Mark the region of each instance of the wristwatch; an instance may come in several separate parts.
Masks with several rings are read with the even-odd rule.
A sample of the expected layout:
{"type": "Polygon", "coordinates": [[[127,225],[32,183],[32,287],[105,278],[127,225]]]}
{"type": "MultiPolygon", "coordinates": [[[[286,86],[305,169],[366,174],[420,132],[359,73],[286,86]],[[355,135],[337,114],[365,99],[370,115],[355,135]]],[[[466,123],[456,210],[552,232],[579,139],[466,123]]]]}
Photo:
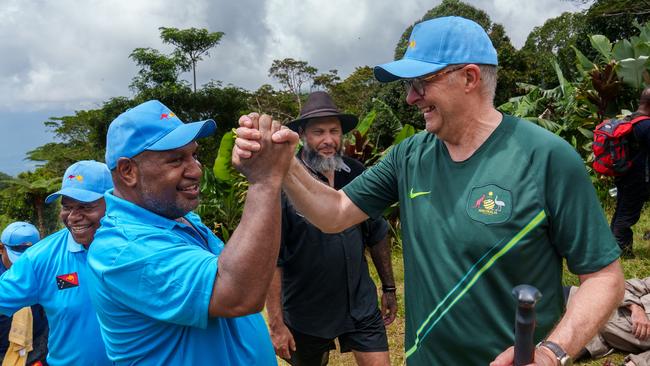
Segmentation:
{"type": "Polygon", "coordinates": [[[544,340],[537,344],[536,348],[544,347],[552,351],[558,361],[557,366],[573,366],[573,360],[558,344],[551,341],[544,340]]]}

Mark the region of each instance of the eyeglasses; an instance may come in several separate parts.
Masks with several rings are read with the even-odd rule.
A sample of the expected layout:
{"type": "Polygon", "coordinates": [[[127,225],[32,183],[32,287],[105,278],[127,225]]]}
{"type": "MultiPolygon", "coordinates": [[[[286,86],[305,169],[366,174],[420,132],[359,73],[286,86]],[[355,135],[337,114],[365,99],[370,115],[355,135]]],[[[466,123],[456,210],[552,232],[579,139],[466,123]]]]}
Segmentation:
{"type": "Polygon", "coordinates": [[[425,89],[426,83],[430,82],[441,76],[449,74],[462,69],[468,65],[464,65],[453,68],[440,72],[431,75],[423,78],[418,78],[406,79],[402,80],[407,94],[409,93],[412,88],[420,97],[424,97],[425,93],[425,89]]]}

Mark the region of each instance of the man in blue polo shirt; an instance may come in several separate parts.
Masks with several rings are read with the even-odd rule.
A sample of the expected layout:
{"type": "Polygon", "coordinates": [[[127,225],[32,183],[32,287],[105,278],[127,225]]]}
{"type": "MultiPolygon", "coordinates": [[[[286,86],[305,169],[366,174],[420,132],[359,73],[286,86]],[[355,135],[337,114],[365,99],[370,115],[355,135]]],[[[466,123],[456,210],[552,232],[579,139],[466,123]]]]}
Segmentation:
{"type": "Polygon", "coordinates": [[[192,211],[198,206],[202,168],[196,157],[197,139],[213,134],[217,125],[211,120],[185,124],[170,110],[158,101],[149,101],[124,112],[110,124],[107,136],[106,163],[111,170],[115,189],[106,193],[106,213],[89,254],[88,263],[92,280],[91,297],[96,309],[108,355],[115,365],[276,365],[276,358],[264,320],[260,315],[277,260],[280,238],[280,187],[296,144],[273,144],[270,140],[271,133],[280,129],[280,124],[267,116],[253,116],[262,133],[262,150],[239,168],[250,182],[241,222],[225,247],[192,211]]]}
{"type": "Polygon", "coordinates": [[[61,209],[60,216],[65,228],[45,238],[24,253],[0,279],[0,313],[9,315],[26,306],[42,304],[50,324],[48,364],[54,366],[66,366],[73,365],[96,366],[110,365],[101,336],[95,312],[92,307],[88,293],[89,282],[87,276],[86,255],[105,210],[103,192],[112,187],[111,175],[105,164],[94,161],[80,161],[70,166],[63,175],[62,189],[47,197],[46,203],[50,203],[61,197],[61,209]]]}

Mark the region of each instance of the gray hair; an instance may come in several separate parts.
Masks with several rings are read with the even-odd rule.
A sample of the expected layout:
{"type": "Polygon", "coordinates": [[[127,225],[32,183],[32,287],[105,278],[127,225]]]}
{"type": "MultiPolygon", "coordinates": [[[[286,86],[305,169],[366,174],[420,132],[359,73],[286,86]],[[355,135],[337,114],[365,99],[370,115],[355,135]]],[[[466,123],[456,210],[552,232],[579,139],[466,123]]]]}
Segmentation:
{"type": "MultiPolygon", "coordinates": [[[[481,74],[481,92],[485,98],[486,98],[492,103],[493,103],[496,91],[497,83],[497,66],[493,65],[481,64],[477,64],[480,70],[481,74]]],[[[454,79],[456,75],[453,75],[448,79],[451,83],[454,79]]]]}
{"type": "Polygon", "coordinates": [[[481,64],[479,67],[481,72],[482,88],[482,92],[484,93],[485,97],[489,99],[493,104],[496,91],[497,83],[498,79],[497,72],[497,66],[493,65],[489,65],[481,64]]]}

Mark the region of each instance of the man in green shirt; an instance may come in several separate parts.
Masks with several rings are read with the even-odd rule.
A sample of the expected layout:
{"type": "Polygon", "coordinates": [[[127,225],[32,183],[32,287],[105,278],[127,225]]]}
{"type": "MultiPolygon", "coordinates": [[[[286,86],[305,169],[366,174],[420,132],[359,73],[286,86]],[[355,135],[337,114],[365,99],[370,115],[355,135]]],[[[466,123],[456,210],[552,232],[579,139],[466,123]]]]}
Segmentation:
{"type": "MultiPolygon", "coordinates": [[[[295,160],[283,183],[283,188],[299,211],[312,223],[325,232],[338,232],[367,218],[379,216],[386,207],[399,201],[404,249],[406,324],[406,359],[408,365],[512,365],[513,357],[515,303],[510,292],[514,286],[524,283],[537,287],[544,294],[538,304],[536,341],[546,340],[535,351],[535,365],[570,365],[571,358],[593,337],[623,296],[623,278],[618,258],[620,251],[610,231],[581,159],[569,144],[546,130],[525,121],[501,114],[493,105],[496,82],[497,53],[485,31],[475,22],[459,17],[445,17],[422,22],[414,27],[404,59],[375,67],[375,77],[381,82],[405,80],[408,104],[416,106],[422,111],[427,129],[395,146],[382,160],[340,191],[335,191],[313,180],[295,160]],[[578,275],[582,286],[564,313],[561,283],[563,258],[572,272],[578,275]]],[[[233,160],[255,158],[257,134],[252,120],[242,116],[233,160]]],[[[276,142],[296,140],[290,131],[282,130],[273,135],[276,142]]]]}

